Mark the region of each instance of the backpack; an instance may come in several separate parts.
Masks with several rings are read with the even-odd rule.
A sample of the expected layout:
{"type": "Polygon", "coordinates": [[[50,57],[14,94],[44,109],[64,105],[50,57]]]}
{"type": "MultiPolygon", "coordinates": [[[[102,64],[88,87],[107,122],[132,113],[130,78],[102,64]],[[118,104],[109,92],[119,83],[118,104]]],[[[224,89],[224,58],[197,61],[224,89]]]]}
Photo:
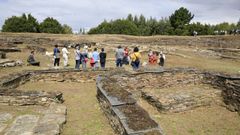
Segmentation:
{"type": "Polygon", "coordinates": [[[136,58],[134,62],[139,63],[140,61],[140,59],[136,56],[135,52],[134,54],[136,58]]]}

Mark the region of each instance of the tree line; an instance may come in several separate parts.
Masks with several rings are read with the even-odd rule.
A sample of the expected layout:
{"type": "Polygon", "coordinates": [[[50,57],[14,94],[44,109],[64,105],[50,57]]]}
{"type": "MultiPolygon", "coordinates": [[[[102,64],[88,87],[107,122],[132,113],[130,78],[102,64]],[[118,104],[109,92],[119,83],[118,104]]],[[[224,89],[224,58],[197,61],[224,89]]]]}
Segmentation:
{"type": "Polygon", "coordinates": [[[39,23],[35,17],[34,17],[30,14],[25,14],[25,13],[20,16],[13,16],[5,20],[5,21],[2,27],[2,32],[22,32],[41,33],[45,33],[64,34],[72,34],[72,28],[66,24],[63,24],[63,25],[57,20],[51,17],[47,17],[47,18],[42,21],[44,22],[39,23]]]}
{"type": "Polygon", "coordinates": [[[182,7],[177,10],[170,16],[167,18],[162,18],[158,20],[154,18],[151,17],[147,19],[147,18],[142,15],[138,16],[130,14],[125,18],[121,19],[114,20],[108,21],[105,20],[100,24],[96,27],[91,29],[88,33],[89,34],[117,34],[138,35],[142,36],[161,35],[191,35],[195,32],[197,32],[199,36],[200,35],[206,35],[223,34],[227,32],[230,33],[234,30],[240,29],[240,19],[237,24],[233,23],[230,23],[232,24],[226,22],[214,25],[207,24],[203,24],[199,22],[194,23],[190,23],[194,16],[189,10],[183,7],[182,7]]]}

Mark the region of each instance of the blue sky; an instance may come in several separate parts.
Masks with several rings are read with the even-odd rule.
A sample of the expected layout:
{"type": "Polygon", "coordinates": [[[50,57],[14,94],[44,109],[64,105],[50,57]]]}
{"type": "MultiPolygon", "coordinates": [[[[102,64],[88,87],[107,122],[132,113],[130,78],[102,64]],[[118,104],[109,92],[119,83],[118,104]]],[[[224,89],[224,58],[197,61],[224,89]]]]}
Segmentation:
{"type": "Polygon", "coordinates": [[[35,17],[36,17],[40,23],[44,18],[49,17],[53,17],[59,20],[63,24],[67,24],[71,26],[74,30],[79,30],[79,28],[88,28],[96,26],[100,23],[105,19],[107,20],[126,17],[130,13],[138,15],[142,14],[147,17],[151,16],[158,19],[162,17],[167,17],[171,15],[175,10],[183,6],[190,10],[195,16],[193,20],[194,22],[199,21],[203,23],[207,23],[214,24],[226,21],[227,22],[236,23],[240,18],[240,0],[0,0],[0,28],[3,24],[5,19],[14,15],[20,15],[23,13],[31,13],[35,17]]]}

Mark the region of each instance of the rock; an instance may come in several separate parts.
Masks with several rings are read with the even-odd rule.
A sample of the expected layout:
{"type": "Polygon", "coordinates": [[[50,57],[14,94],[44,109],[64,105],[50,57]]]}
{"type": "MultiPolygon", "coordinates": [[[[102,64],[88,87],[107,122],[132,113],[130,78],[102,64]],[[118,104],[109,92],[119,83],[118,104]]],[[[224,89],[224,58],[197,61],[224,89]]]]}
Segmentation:
{"type": "Polygon", "coordinates": [[[59,135],[60,133],[60,128],[58,124],[54,123],[41,123],[39,124],[34,128],[33,135],[59,135]]]}
{"type": "Polygon", "coordinates": [[[13,117],[11,114],[7,113],[0,113],[0,123],[6,122],[12,119],[13,117]]]}
{"type": "Polygon", "coordinates": [[[7,124],[0,123],[0,134],[7,126],[7,124]]]}
{"type": "Polygon", "coordinates": [[[32,135],[33,133],[33,131],[35,127],[36,126],[39,119],[39,116],[33,115],[21,115],[23,116],[18,116],[13,123],[10,128],[6,131],[5,135],[32,135]]]}
{"type": "Polygon", "coordinates": [[[66,116],[62,114],[45,114],[39,121],[39,123],[57,123],[58,125],[62,125],[66,123],[66,116]]]}
{"type": "Polygon", "coordinates": [[[44,110],[43,109],[41,113],[46,114],[61,114],[66,115],[67,113],[67,109],[65,105],[55,103],[51,103],[48,109],[44,110]]]}

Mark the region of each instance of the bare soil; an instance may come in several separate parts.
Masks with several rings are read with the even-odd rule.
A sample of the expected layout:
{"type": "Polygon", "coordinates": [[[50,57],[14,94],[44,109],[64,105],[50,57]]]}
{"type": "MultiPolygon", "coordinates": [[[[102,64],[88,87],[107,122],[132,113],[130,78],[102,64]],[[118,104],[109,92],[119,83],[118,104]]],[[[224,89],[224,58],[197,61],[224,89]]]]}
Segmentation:
{"type": "Polygon", "coordinates": [[[123,102],[130,103],[135,101],[130,97],[131,95],[131,93],[130,93],[122,88],[122,87],[117,84],[116,79],[115,81],[108,79],[104,79],[103,82],[103,88],[107,93],[108,95],[113,97],[117,97],[118,99],[119,100],[123,102]]]}
{"type": "Polygon", "coordinates": [[[130,129],[134,130],[134,131],[150,129],[151,128],[156,128],[158,126],[157,123],[150,118],[147,112],[138,106],[134,105],[125,105],[127,106],[122,106],[118,107],[123,114],[127,117],[127,123],[130,129]]]}

